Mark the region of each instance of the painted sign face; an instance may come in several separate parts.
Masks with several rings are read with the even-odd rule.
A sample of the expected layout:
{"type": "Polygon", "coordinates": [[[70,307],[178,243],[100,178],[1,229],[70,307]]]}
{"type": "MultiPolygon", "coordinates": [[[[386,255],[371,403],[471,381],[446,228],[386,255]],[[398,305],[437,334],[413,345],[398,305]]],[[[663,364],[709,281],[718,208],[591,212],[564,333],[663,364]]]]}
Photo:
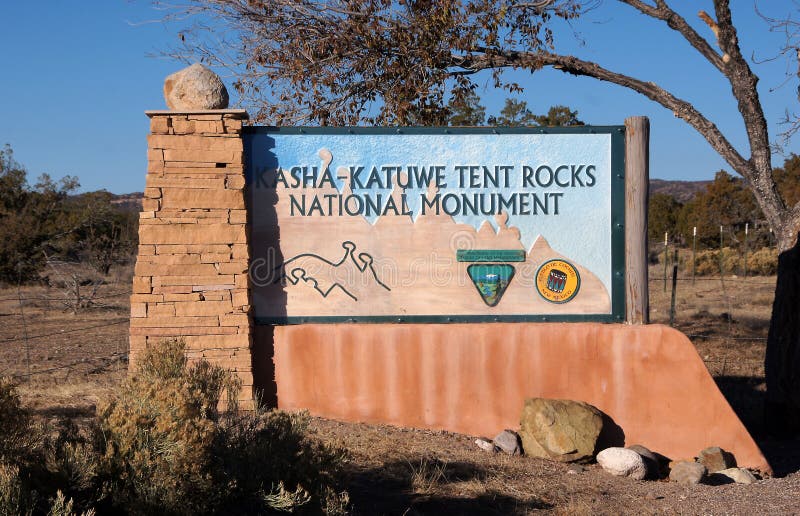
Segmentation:
{"type": "Polygon", "coordinates": [[[623,311],[623,129],[617,126],[547,130],[429,129],[282,129],[256,128],[246,135],[250,213],[252,225],[251,274],[256,321],[267,324],[357,321],[418,321],[621,320],[623,311]]]}

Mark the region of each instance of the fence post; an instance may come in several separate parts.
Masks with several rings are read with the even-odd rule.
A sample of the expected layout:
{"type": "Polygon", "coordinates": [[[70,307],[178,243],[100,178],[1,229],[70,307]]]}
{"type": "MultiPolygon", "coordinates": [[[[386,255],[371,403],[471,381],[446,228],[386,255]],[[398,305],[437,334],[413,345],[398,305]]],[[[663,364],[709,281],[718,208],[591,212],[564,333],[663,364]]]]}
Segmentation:
{"type": "Polygon", "coordinates": [[[665,293],[667,289],[667,281],[668,259],[668,232],[665,232],[664,243],[664,270],[663,287],[665,293]]]}
{"type": "Polygon", "coordinates": [[[649,119],[642,115],[625,119],[626,132],[625,141],[625,227],[626,301],[626,322],[630,324],[649,324],[648,275],[648,263],[647,256],[648,250],[647,229],[649,177],[649,134],[650,130],[649,119]]]}
{"type": "Polygon", "coordinates": [[[696,225],[693,229],[693,233],[692,256],[692,285],[695,286],[696,264],[696,240],[697,228],[696,225]]]}
{"type": "Polygon", "coordinates": [[[674,326],[675,315],[676,297],[676,292],[678,269],[678,251],[676,248],[674,251],[674,258],[672,274],[672,288],[670,310],[670,317],[669,324],[671,327],[674,326]]]}
{"type": "Polygon", "coordinates": [[[747,278],[747,270],[748,248],[748,241],[749,223],[746,223],[745,227],[744,246],[744,265],[743,263],[744,270],[744,274],[743,274],[745,281],[747,278]]]}

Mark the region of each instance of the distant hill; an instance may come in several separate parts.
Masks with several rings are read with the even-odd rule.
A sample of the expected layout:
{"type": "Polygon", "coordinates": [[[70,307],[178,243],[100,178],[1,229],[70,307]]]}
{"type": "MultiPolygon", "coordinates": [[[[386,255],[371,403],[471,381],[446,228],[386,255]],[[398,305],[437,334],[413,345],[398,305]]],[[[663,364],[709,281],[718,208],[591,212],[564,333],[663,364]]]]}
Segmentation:
{"type": "Polygon", "coordinates": [[[111,203],[124,211],[141,211],[143,195],[143,192],[134,192],[127,194],[114,194],[111,203]]]}
{"type": "Polygon", "coordinates": [[[708,180],[704,181],[674,181],[658,179],[650,179],[650,196],[657,193],[669,195],[676,199],[679,203],[684,203],[693,198],[696,193],[705,189],[712,181],[708,180]]]}

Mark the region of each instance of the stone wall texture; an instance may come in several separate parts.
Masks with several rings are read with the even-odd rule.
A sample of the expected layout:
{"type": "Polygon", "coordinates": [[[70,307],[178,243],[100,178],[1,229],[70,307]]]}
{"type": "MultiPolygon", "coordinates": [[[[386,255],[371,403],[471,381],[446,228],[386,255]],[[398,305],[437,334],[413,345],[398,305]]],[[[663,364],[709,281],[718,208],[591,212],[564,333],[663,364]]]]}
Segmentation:
{"type": "Polygon", "coordinates": [[[210,112],[147,112],[151,119],[151,133],[148,137],[148,166],[142,211],[140,217],[138,257],[135,268],[131,301],[130,358],[132,368],[143,350],[164,339],[179,337],[185,341],[189,359],[205,359],[235,372],[242,381],[240,404],[246,408],[253,405],[253,380],[251,354],[253,325],[248,285],[249,256],[242,133],[242,121],[248,116],[242,111],[229,110],[210,112]]]}

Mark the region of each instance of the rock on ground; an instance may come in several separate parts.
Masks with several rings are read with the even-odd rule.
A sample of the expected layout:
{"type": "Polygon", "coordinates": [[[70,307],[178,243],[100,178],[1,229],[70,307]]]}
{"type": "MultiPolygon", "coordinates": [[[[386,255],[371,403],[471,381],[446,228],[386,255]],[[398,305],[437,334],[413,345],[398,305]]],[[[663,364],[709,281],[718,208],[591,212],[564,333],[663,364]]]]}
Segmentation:
{"type": "Polygon", "coordinates": [[[709,473],[712,473],[736,467],[736,462],[734,457],[731,453],[724,450],[719,447],[710,447],[701,451],[697,461],[705,466],[709,473]]]}
{"type": "Polygon", "coordinates": [[[504,452],[510,455],[520,455],[522,451],[519,434],[507,428],[496,436],[493,441],[494,445],[504,452]]]}
{"type": "Polygon", "coordinates": [[[669,476],[669,480],[683,484],[698,484],[706,474],[707,471],[704,465],[694,462],[682,461],[673,464],[669,476]]]}
{"type": "Polygon", "coordinates": [[[585,402],[537,398],[530,398],[525,400],[521,416],[521,426],[520,435],[525,455],[547,458],[563,462],[588,461],[593,457],[597,441],[603,426],[602,412],[585,402]]]}
{"type": "Polygon", "coordinates": [[[498,450],[494,443],[489,440],[485,438],[477,438],[474,442],[480,449],[486,452],[496,453],[498,450]]]}
{"type": "Polygon", "coordinates": [[[169,76],[164,81],[164,96],[168,109],[182,111],[224,109],[228,107],[229,98],[227,90],[218,75],[198,62],[169,76]]]}
{"type": "Polygon", "coordinates": [[[661,478],[661,462],[656,454],[644,446],[636,444],[627,447],[627,449],[634,451],[641,456],[647,469],[647,476],[644,478],[655,479],[661,478]]]}
{"type": "Polygon", "coordinates": [[[716,474],[723,475],[738,484],[751,484],[757,481],[756,477],[748,470],[743,468],[737,468],[732,468],[727,469],[716,472],[718,473],[716,474]]]}
{"type": "Polygon", "coordinates": [[[597,463],[607,472],[617,476],[629,477],[638,480],[644,479],[648,473],[648,469],[642,456],[635,451],[629,449],[617,447],[612,447],[601,451],[597,456],[597,463]]]}

